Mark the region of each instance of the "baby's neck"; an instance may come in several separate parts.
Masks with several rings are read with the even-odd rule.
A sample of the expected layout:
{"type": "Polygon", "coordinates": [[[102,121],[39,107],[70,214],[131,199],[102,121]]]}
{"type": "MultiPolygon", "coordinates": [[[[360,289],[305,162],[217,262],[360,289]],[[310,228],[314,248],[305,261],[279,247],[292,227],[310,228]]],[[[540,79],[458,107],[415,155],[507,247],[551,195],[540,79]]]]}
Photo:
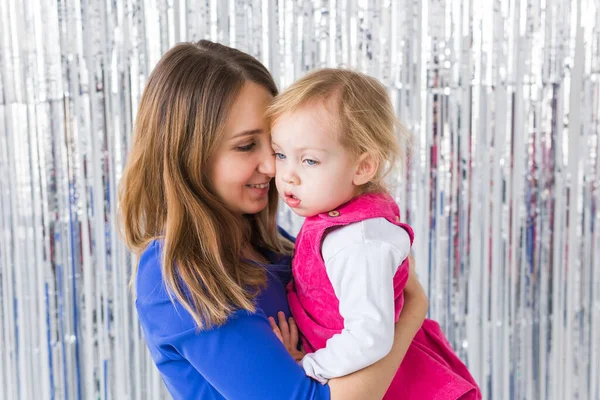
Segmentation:
{"type": "Polygon", "coordinates": [[[362,189],[362,191],[360,187],[357,187],[355,191],[351,197],[349,199],[344,201],[335,207],[334,209],[340,208],[341,207],[358,197],[368,194],[377,194],[375,193],[384,194],[389,194],[388,190],[382,189],[370,190],[366,189],[362,189]]]}
{"type": "Polygon", "coordinates": [[[352,195],[342,201],[336,206],[331,210],[327,211],[332,211],[342,207],[348,203],[356,198],[368,193],[370,192],[363,190],[362,191],[360,187],[355,187],[353,192],[352,195]]]}

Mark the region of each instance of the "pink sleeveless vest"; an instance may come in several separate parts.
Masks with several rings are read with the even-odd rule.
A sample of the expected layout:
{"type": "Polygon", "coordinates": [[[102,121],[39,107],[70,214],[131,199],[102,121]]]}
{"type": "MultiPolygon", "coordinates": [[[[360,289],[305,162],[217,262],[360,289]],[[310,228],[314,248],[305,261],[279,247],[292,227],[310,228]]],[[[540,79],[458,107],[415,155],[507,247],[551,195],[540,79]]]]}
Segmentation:
{"type": "MultiPolygon", "coordinates": [[[[408,231],[412,246],[414,235],[411,227],[400,222],[399,208],[389,194],[371,193],[359,196],[335,210],[317,215],[306,219],[296,239],[295,253],[292,264],[293,279],[288,286],[288,299],[291,311],[302,334],[302,339],[305,350],[310,353],[325,347],[328,339],[341,332],[344,326],[344,319],[339,313],[339,302],[327,275],[325,266],[321,253],[321,245],[326,233],[330,229],[373,218],[384,218],[408,231]]],[[[465,366],[456,356],[437,323],[430,320],[426,320],[415,337],[384,399],[480,399],[481,396],[476,384],[465,366]]],[[[403,290],[408,278],[409,269],[408,260],[404,260],[394,277],[395,299],[395,317],[397,321],[404,302],[403,290]]]]}

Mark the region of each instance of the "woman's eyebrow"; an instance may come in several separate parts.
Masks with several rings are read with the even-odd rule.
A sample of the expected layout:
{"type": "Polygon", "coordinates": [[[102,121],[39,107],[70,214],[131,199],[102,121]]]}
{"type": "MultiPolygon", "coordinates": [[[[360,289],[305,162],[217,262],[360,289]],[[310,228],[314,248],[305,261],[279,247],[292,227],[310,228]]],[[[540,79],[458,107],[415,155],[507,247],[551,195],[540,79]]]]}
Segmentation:
{"type": "Polygon", "coordinates": [[[262,133],[264,131],[261,129],[254,129],[250,130],[247,130],[237,133],[229,139],[236,139],[240,137],[254,135],[262,133]]]}

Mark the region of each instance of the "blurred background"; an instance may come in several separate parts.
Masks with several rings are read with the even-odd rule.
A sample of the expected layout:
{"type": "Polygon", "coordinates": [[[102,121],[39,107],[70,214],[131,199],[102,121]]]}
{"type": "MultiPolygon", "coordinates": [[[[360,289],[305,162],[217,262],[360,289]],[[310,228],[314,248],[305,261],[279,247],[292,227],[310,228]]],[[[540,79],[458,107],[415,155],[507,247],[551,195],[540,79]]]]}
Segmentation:
{"type": "MultiPolygon", "coordinates": [[[[409,171],[395,177],[397,198],[405,221],[414,226],[417,271],[430,299],[430,317],[438,320],[460,357],[468,364],[486,399],[600,399],[600,134],[600,1],[596,0],[222,0],[0,0],[0,399],[158,399],[169,398],[144,345],[127,280],[135,260],[120,241],[116,228],[116,190],[129,148],[137,107],[147,76],[163,53],[176,42],[210,39],[247,51],[265,64],[282,89],[311,69],[328,66],[352,67],[376,77],[388,87],[398,115],[414,134],[409,171]]],[[[280,224],[295,234],[302,222],[281,206],[280,224]]]]}

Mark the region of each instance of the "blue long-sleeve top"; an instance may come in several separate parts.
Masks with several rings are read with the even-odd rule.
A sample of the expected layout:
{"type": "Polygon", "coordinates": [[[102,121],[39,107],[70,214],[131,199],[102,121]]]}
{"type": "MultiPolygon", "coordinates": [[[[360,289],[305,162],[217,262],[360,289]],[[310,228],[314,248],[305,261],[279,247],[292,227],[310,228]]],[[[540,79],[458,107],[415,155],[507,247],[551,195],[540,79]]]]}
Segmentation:
{"type": "Polygon", "coordinates": [[[268,253],[269,264],[264,266],[267,272],[267,284],[257,298],[257,310],[253,313],[242,310],[233,313],[224,325],[208,330],[199,331],[193,319],[180,303],[171,301],[166,291],[161,270],[161,241],[153,241],[141,255],[136,280],[137,295],[136,306],[146,343],[167,387],[174,399],[330,399],[329,387],[309,378],[288,353],[283,345],[273,333],[268,321],[267,316],[276,317],[278,311],[284,311],[288,318],[290,314],[284,286],[291,280],[291,257],[268,253]]]}

